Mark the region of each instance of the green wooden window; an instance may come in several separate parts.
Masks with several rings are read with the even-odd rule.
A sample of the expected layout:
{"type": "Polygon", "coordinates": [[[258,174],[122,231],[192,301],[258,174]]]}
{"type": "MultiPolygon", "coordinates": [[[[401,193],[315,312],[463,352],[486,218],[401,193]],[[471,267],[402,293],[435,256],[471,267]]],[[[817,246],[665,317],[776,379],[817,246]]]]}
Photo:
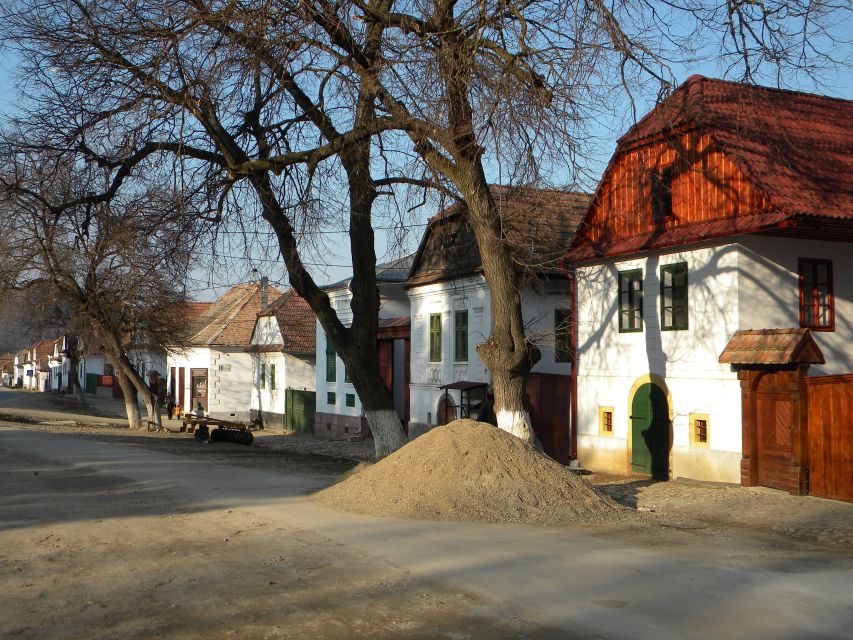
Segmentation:
{"type": "Polygon", "coordinates": [[[431,314],[429,318],[429,362],[441,362],[442,350],[442,329],[441,314],[431,314]]]}
{"type": "Polygon", "coordinates": [[[335,348],[330,338],[326,335],[326,382],[336,382],[336,353],[335,348]]]}
{"type": "Polygon", "coordinates": [[[327,392],[327,404],[332,405],[336,404],[336,393],[334,392],[327,392]]]}
{"type": "Polygon", "coordinates": [[[355,394],[347,393],[345,396],[345,405],[348,407],[355,407],[355,394]]]}
{"type": "Polygon", "coordinates": [[[661,330],[688,330],[688,287],[687,264],[683,262],[670,265],[660,266],[660,296],[661,330]]]}
{"type": "Polygon", "coordinates": [[[455,312],[454,333],[454,360],[457,362],[468,362],[468,310],[460,310],[455,312]]]}
{"type": "Polygon", "coordinates": [[[269,386],[271,390],[276,390],[276,366],[273,362],[269,367],[269,386]]]}
{"type": "Polygon", "coordinates": [[[555,358],[555,362],[562,363],[571,362],[571,314],[569,309],[561,308],[554,309],[554,333],[555,345],[554,350],[555,358]]]}
{"type": "Polygon", "coordinates": [[[804,328],[810,328],[815,330],[830,331],[834,330],[834,307],[832,273],[832,264],[831,260],[813,259],[799,259],[800,326],[804,328]]]}
{"type": "Polygon", "coordinates": [[[344,382],[349,383],[351,382],[351,380],[349,372],[347,367],[345,363],[344,365],[344,382]]]}
{"type": "Polygon", "coordinates": [[[643,291],[643,273],[641,269],[622,271],[618,273],[619,283],[619,332],[641,332],[643,328],[643,315],[642,311],[643,291]]]}
{"type": "Polygon", "coordinates": [[[259,387],[262,389],[266,388],[266,364],[261,362],[260,367],[259,387]]]}

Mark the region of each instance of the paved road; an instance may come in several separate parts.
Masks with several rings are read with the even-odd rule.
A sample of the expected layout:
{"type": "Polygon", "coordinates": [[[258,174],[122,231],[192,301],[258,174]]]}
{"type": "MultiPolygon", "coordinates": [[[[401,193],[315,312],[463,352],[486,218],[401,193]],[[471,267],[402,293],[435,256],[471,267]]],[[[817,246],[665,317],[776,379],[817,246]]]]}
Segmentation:
{"type": "MultiPolygon", "coordinates": [[[[306,494],[322,486],[322,479],[218,465],[113,443],[0,427],[0,451],[5,455],[36,453],[39,457],[74,464],[74,469],[128,481],[141,490],[182,495],[182,512],[237,508],[329,540],[362,554],[371,555],[450,588],[459,587],[498,603],[494,615],[535,620],[543,627],[565,630],[566,637],[648,638],[849,638],[853,622],[853,555],[792,552],[749,546],[737,541],[702,540],[701,536],[691,535],[692,545],[631,539],[630,534],[500,525],[418,522],[372,518],[332,512],[305,499],[306,494]]],[[[48,519],[60,514],[43,514],[48,519]]]]}

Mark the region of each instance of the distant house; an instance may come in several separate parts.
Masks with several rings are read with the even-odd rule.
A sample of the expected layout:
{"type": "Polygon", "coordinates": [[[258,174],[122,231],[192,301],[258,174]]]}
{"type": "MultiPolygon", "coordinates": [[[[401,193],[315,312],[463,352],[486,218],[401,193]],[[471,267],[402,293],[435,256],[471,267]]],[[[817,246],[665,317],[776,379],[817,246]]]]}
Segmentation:
{"type": "MultiPolygon", "coordinates": [[[[396,410],[405,425],[408,420],[408,381],[409,303],[403,287],[412,261],[411,255],[377,266],[376,277],[380,296],[378,354],[381,374],[393,396],[396,410]]],[[[359,398],[333,345],[317,321],[316,395],[315,434],[328,437],[366,437],[368,432],[359,398]]],[[[341,322],[347,326],[352,322],[350,278],[324,287],[341,322]]]]}
{"type": "Polygon", "coordinates": [[[803,378],[808,370],[821,375],[853,372],[853,143],[853,102],[796,92],[756,87],[693,76],[621,138],[567,258],[577,268],[578,457],[590,469],[767,485],[802,493],[810,476],[812,490],[830,474],[838,474],[840,491],[853,500],[853,379],[837,378],[834,390],[849,400],[826,400],[836,413],[825,443],[816,442],[817,418],[828,409],[813,405],[819,378],[803,378]]]}
{"type": "MultiPolygon", "coordinates": [[[[477,417],[492,381],[474,348],[491,333],[492,309],[490,292],[483,275],[481,258],[464,206],[458,204],[432,217],[419,247],[406,286],[411,304],[411,431],[416,434],[459,417],[477,417]]],[[[529,337],[538,344],[542,357],[532,370],[527,388],[533,426],[547,453],[563,463],[570,458],[569,422],[570,352],[569,335],[569,281],[558,262],[572,238],[589,201],[588,194],[525,188],[493,187],[493,195],[502,216],[506,236],[516,263],[523,315],[529,337]]]]}
{"type": "Polygon", "coordinates": [[[2,386],[11,387],[14,383],[14,373],[15,353],[4,353],[0,358],[0,383],[2,386]]]}
{"type": "Polygon", "coordinates": [[[252,357],[253,380],[250,406],[252,419],[261,419],[265,429],[287,429],[313,433],[315,400],[315,353],[316,319],[307,302],[292,289],[289,289],[274,302],[258,313],[250,344],[246,350],[252,357]]]}
{"type": "Polygon", "coordinates": [[[33,345],[28,350],[27,361],[25,362],[24,387],[28,389],[44,392],[50,390],[50,360],[53,356],[55,345],[55,339],[43,339],[33,345]]]}
{"type": "Polygon", "coordinates": [[[186,336],[178,344],[167,347],[167,388],[183,411],[194,411],[199,404],[213,417],[249,420],[254,374],[252,355],[245,350],[250,346],[258,313],[281,295],[276,289],[256,283],[235,285],[213,303],[191,303],[185,308],[190,320],[186,336]]]}

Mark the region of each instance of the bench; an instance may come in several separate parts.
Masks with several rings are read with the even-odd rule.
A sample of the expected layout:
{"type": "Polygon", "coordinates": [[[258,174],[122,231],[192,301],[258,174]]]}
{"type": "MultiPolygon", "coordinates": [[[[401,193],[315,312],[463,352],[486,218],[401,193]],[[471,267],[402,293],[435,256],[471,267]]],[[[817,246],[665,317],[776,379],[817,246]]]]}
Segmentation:
{"type": "Polygon", "coordinates": [[[149,432],[159,431],[160,432],[165,432],[168,430],[163,426],[158,426],[155,421],[148,420],[144,420],[144,424],[145,423],[149,432]]]}

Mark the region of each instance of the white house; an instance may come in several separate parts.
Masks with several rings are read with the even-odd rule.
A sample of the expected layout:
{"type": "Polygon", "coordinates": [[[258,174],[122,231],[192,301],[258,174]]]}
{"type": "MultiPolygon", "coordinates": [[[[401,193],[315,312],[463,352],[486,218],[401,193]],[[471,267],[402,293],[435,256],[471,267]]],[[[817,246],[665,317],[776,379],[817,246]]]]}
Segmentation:
{"type": "Polygon", "coordinates": [[[799,451],[796,406],[802,397],[791,390],[811,364],[810,374],[840,374],[853,371],[853,115],[853,103],[819,96],[750,86],[693,76],[621,138],[566,260],[577,266],[577,443],[579,463],[590,469],[774,486],[798,492],[806,485],[806,454],[799,451]],[[736,346],[741,357],[727,352],[736,346]]]}
{"type": "Polygon", "coordinates": [[[252,357],[253,381],[251,399],[251,419],[260,419],[265,429],[286,429],[313,433],[315,400],[315,351],[316,319],[307,302],[290,288],[274,302],[258,313],[251,339],[251,344],[246,350],[252,357]]]}
{"type": "Polygon", "coordinates": [[[274,288],[255,283],[236,285],[213,303],[191,303],[187,305],[188,325],[187,335],[180,344],[167,347],[167,388],[182,411],[194,411],[199,404],[211,417],[249,421],[253,383],[255,377],[252,355],[246,351],[250,344],[258,313],[281,294],[274,288]]]}
{"type": "MultiPolygon", "coordinates": [[[[455,205],[431,218],[406,284],[411,305],[412,330],[411,359],[411,434],[416,434],[459,417],[476,417],[490,385],[490,375],[474,349],[490,335],[492,317],[491,296],[482,273],[481,258],[463,206],[455,205]]],[[[551,190],[492,187],[514,257],[520,265],[518,279],[527,336],[538,344],[542,358],[532,369],[527,388],[533,426],[547,453],[563,463],[570,458],[568,426],[570,357],[569,330],[569,282],[560,269],[558,260],[573,235],[589,201],[589,195],[551,190]]]]}
{"type": "MultiPolygon", "coordinates": [[[[407,355],[409,302],[403,287],[413,258],[408,256],[377,266],[376,277],[380,297],[378,355],[381,372],[394,397],[397,412],[403,422],[407,423],[407,400],[408,362],[407,355]]],[[[317,352],[315,434],[327,437],[366,437],[367,425],[357,393],[348,378],[343,362],[337,355],[333,344],[327,338],[318,321],[316,344],[317,352]]],[[[346,327],[352,322],[350,278],[324,287],[339,319],[346,327]]]]}

